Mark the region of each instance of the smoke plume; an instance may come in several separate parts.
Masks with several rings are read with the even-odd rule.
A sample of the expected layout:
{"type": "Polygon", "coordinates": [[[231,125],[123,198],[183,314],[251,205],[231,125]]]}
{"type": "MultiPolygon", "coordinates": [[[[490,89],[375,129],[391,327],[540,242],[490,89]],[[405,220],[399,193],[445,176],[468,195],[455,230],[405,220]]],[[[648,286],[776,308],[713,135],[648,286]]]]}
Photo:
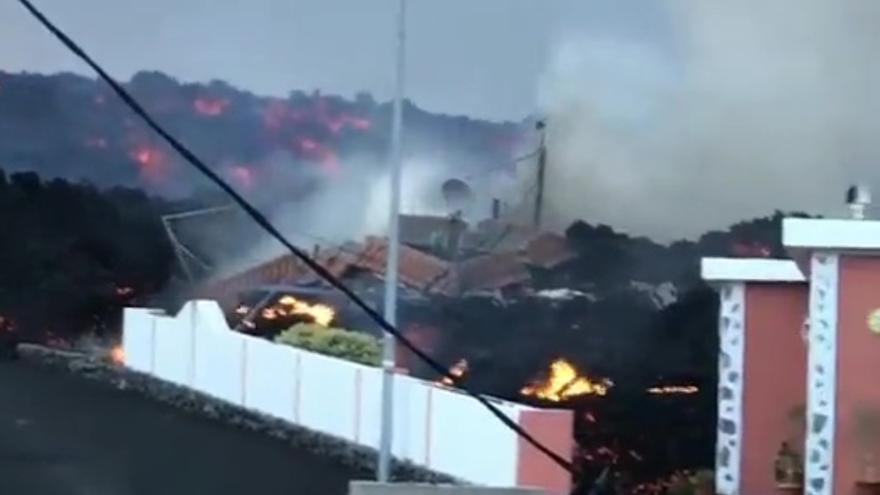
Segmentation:
{"type": "MultiPolygon", "coordinates": [[[[390,196],[390,178],[385,165],[377,163],[374,158],[347,158],[345,173],[332,177],[315,174],[305,179],[301,167],[297,172],[297,178],[285,177],[283,170],[297,170],[283,158],[278,158],[278,164],[272,166],[274,183],[281,184],[306,183],[309,191],[296,193],[289,190],[285,195],[283,187],[259,190],[260,201],[271,221],[288,239],[306,250],[316,245],[324,248],[338,246],[352,241],[359,242],[369,235],[386,235],[389,218],[390,196]]],[[[404,161],[401,185],[401,213],[420,215],[445,215],[450,214],[441,193],[443,182],[449,178],[459,176],[461,172],[455,166],[436,160],[415,157],[404,161]]],[[[262,239],[240,259],[229,260],[221,269],[221,275],[227,275],[287,253],[275,240],[262,239]]],[[[485,208],[477,208],[472,212],[465,212],[473,220],[480,219],[485,208]]]]}
{"type": "Polygon", "coordinates": [[[540,84],[539,103],[548,116],[548,150],[547,209],[558,228],[577,218],[606,223],[660,239],[690,236],[746,218],[763,215],[777,209],[840,215],[845,187],[854,182],[880,183],[880,141],[874,138],[880,128],[880,98],[876,97],[880,72],[873,53],[880,36],[880,3],[869,0],[846,1],[808,0],[709,2],[680,0],[664,4],[672,37],[661,40],[643,40],[608,32],[573,34],[560,39],[540,84]]]}

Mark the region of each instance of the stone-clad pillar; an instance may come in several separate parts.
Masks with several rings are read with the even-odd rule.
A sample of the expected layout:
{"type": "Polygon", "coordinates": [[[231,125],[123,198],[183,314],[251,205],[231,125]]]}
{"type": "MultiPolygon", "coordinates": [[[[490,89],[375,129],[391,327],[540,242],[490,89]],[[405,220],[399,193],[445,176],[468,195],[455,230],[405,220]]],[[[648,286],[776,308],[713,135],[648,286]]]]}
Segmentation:
{"type": "Polygon", "coordinates": [[[702,278],[718,288],[720,297],[719,326],[718,430],[716,444],[716,491],[721,495],[767,494],[775,492],[774,465],[779,447],[791,437],[791,411],[803,405],[805,398],[806,351],[802,331],[807,309],[807,288],[803,276],[794,262],[786,260],[755,259],[707,258],[702,261],[702,278]]]}
{"type": "Polygon", "coordinates": [[[785,219],[783,226],[783,242],[810,272],[810,331],[808,369],[808,426],[805,489],[809,495],[851,494],[865,488],[880,489],[880,357],[880,228],[880,221],[821,219],[785,219]]]}

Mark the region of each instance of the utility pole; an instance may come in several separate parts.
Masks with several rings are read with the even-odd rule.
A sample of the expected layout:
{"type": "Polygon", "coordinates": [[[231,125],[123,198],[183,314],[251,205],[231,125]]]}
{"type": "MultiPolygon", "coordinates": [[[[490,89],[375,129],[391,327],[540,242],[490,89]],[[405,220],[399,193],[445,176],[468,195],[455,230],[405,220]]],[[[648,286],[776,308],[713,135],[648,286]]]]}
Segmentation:
{"type": "Polygon", "coordinates": [[[536,184],[536,193],[534,209],[533,226],[536,230],[540,230],[541,225],[545,183],[546,161],[547,154],[546,149],[546,123],[542,120],[536,123],[536,128],[540,133],[540,141],[538,157],[536,184]]]}
{"type": "MultiPolygon", "coordinates": [[[[402,146],[403,100],[405,77],[405,50],[406,0],[398,0],[396,63],[396,79],[392,120],[390,149],[391,181],[391,191],[384,301],[384,317],[391,325],[396,325],[399,258],[399,219],[402,166],[402,146]]],[[[396,343],[393,335],[385,331],[383,341],[383,352],[382,363],[383,371],[381,409],[381,426],[379,448],[379,460],[377,468],[377,481],[386,483],[390,478],[392,450],[393,422],[393,393],[396,343]]]]}

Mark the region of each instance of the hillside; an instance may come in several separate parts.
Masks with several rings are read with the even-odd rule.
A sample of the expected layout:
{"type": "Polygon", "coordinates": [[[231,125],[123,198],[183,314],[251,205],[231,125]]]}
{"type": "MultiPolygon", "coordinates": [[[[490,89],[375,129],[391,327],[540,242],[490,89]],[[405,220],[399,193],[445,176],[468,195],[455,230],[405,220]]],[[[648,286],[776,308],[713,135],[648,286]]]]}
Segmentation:
{"type": "MultiPolygon", "coordinates": [[[[390,104],[377,102],[368,94],[359,94],[353,99],[295,91],[286,98],[260,97],[216,80],[207,84],[183,83],[159,72],[139,72],[125,85],[156,117],[204,160],[245,192],[263,191],[272,187],[280,173],[299,182],[289,194],[309,188],[308,179],[338,177],[362,167],[380,165],[387,151],[390,104]]],[[[74,74],[49,75],[0,73],[0,166],[8,170],[35,170],[48,177],[83,178],[100,185],[140,186],[152,192],[181,195],[204,187],[204,183],[187,170],[176,156],[123,105],[105,84],[74,74]]],[[[407,101],[404,112],[407,125],[406,155],[442,162],[462,171],[475,172],[507,163],[519,145],[518,125],[427,113],[407,101]]]]}

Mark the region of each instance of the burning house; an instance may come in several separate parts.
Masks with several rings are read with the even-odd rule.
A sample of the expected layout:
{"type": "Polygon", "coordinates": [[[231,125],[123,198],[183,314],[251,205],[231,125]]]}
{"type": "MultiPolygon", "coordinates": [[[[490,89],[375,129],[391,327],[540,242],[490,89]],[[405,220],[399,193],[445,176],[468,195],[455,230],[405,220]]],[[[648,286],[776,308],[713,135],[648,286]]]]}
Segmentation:
{"type": "MultiPolygon", "coordinates": [[[[574,279],[572,266],[579,258],[568,237],[491,219],[472,226],[454,217],[403,215],[400,221],[401,246],[399,267],[400,293],[398,328],[411,341],[440,363],[446,363],[455,379],[440,378],[402,347],[398,347],[397,364],[405,372],[449,386],[464,385],[476,391],[547,405],[557,404],[578,410],[576,431],[585,478],[596,477],[604,466],[642,466],[643,477],[657,476],[677,467],[702,465],[710,463],[712,427],[696,428],[712,411],[714,387],[695,375],[686,357],[670,354],[657,375],[650,344],[657,339],[657,295],[626,285],[626,297],[597,293],[595,287],[574,279]],[[611,321],[621,326],[619,334],[593,331],[611,321]],[[649,420],[638,417],[647,407],[658,413],[649,420]],[[640,294],[643,302],[633,305],[632,294],[640,294]],[[676,437],[657,442],[657,436],[676,437]]],[[[289,254],[203,286],[202,295],[221,301],[234,325],[248,333],[271,335],[301,320],[379,334],[379,330],[365,315],[289,254]]],[[[361,242],[314,249],[313,258],[377,309],[381,309],[388,242],[384,238],[370,237],[361,242]]]]}
{"type": "MultiPolygon", "coordinates": [[[[574,254],[567,246],[564,238],[554,234],[533,232],[495,220],[483,222],[473,229],[457,218],[403,215],[401,219],[401,246],[399,276],[400,326],[405,335],[430,352],[438,351],[435,346],[450,323],[450,316],[442,309],[451,302],[464,301],[494,305],[507,303],[533,294],[533,278],[574,258],[574,254]]],[[[230,321],[243,331],[270,336],[296,321],[332,323],[376,334],[380,331],[366,316],[292,255],[285,255],[222,280],[209,283],[203,288],[202,294],[219,300],[230,313],[230,321]],[[323,322],[315,315],[315,306],[334,315],[323,322]],[[298,302],[301,308],[285,303],[285,299],[298,302]]],[[[315,248],[313,255],[319,263],[376,308],[380,308],[383,293],[387,245],[385,238],[369,237],[363,243],[349,243],[330,248],[315,248]]],[[[402,348],[397,355],[403,368],[418,374],[420,364],[402,348]]]]}

